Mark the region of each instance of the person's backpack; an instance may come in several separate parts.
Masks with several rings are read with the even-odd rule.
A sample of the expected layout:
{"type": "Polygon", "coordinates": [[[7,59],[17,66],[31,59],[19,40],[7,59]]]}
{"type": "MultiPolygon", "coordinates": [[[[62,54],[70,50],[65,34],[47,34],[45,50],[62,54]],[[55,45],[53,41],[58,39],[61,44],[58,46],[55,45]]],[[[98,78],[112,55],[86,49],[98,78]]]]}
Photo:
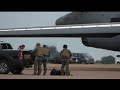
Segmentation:
{"type": "Polygon", "coordinates": [[[49,49],[47,48],[43,48],[43,55],[48,56],[49,56],[49,49]]]}
{"type": "Polygon", "coordinates": [[[56,71],[55,67],[51,70],[50,75],[56,75],[56,71]]]}
{"type": "Polygon", "coordinates": [[[68,50],[66,49],[64,49],[61,54],[62,59],[63,58],[68,57],[66,58],[70,58],[70,54],[68,50]]]}
{"type": "MultiPolygon", "coordinates": [[[[61,75],[61,70],[59,70],[55,69],[55,67],[51,70],[50,75],[61,75]]],[[[64,74],[65,76],[65,71],[64,74]]]]}

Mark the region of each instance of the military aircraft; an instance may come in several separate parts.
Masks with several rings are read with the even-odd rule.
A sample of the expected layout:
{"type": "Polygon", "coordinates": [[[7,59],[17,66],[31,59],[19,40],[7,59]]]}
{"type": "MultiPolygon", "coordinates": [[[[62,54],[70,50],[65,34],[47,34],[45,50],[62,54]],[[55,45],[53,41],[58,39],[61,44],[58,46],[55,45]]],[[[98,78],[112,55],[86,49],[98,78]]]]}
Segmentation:
{"type": "Polygon", "coordinates": [[[98,48],[99,48],[116,51],[120,51],[120,12],[80,12],[80,15],[76,15],[72,13],[75,13],[73,12],[56,20],[56,26],[38,27],[30,27],[16,28],[0,29],[0,37],[77,37],[77,38],[81,37],[82,41],[83,44],[87,46],[98,48]],[[71,15],[70,16],[70,17],[67,16],[71,15]],[[63,25],[64,24],[66,25],[63,25]]]}

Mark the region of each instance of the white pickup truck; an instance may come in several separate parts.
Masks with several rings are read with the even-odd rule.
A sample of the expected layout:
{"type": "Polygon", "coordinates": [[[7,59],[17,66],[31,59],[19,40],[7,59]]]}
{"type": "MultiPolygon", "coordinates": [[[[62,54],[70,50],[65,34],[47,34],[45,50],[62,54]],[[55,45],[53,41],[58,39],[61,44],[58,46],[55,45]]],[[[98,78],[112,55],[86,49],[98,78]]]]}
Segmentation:
{"type": "Polygon", "coordinates": [[[120,64],[120,55],[116,55],[115,60],[115,64],[120,64]]]}

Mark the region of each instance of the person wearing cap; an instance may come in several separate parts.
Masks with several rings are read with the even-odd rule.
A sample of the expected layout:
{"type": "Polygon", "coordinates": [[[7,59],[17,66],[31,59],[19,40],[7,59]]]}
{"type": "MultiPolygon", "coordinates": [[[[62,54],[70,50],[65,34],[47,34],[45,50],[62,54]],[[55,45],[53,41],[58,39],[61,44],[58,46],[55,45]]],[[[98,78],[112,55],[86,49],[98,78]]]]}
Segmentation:
{"type": "Polygon", "coordinates": [[[41,43],[36,43],[36,47],[33,51],[34,56],[35,55],[34,68],[34,75],[40,75],[41,73],[41,62],[43,59],[43,55],[42,48],[40,44],[41,43]]]}
{"type": "MultiPolygon", "coordinates": [[[[18,57],[20,66],[23,66],[20,68],[24,68],[24,64],[23,57],[23,50],[25,47],[25,45],[20,45],[18,48],[19,52],[18,50],[18,57]]],[[[19,73],[22,74],[24,73],[19,73]]]]}
{"type": "Polygon", "coordinates": [[[25,45],[21,45],[18,47],[19,53],[18,54],[19,60],[22,60],[23,58],[23,50],[25,47],[25,45]]]}

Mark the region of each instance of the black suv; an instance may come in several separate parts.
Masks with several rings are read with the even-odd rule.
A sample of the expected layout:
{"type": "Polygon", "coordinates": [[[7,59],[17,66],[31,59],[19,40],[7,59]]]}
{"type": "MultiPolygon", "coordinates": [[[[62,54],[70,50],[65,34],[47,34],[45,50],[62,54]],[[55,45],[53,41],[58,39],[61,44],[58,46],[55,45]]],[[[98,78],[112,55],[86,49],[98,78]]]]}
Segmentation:
{"type": "Polygon", "coordinates": [[[90,55],[87,53],[80,53],[76,56],[72,56],[70,60],[70,63],[78,63],[83,64],[81,63],[88,64],[94,64],[94,58],[90,55]]]}

